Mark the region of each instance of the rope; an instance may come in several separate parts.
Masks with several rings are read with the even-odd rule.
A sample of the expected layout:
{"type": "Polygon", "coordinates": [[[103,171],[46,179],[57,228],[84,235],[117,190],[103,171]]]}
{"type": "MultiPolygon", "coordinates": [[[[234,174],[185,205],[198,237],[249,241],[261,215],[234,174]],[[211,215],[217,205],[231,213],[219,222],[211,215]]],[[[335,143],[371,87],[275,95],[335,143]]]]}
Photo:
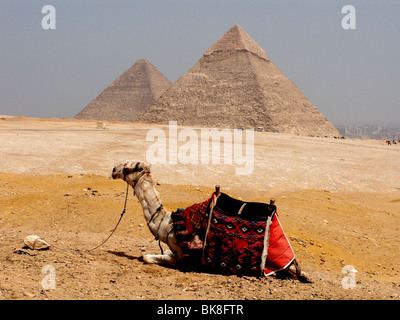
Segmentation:
{"type": "Polygon", "coordinates": [[[111,237],[114,233],[122,219],[123,216],[126,211],[127,199],[128,197],[129,185],[127,182],[127,186],[125,198],[124,207],[119,219],[115,227],[112,231],[110,235],[100,244],[90,249],[83,249],[81,250],[77,249],[71,250],[73,249],[63,249],[58,247],[51,244],[49,245],[51,246],[62,251],[70,252],[68,251],[77,252],[90,252],[98,248],[106,243],[111,237]]]}
{"type": "Polygon", "coordinates": [[[119,224],[122,219],[123,216],[126,211],[126,209],[128,194],[129,185],[127,182],[127,186],[125,198],[124,207],[119,219],[115,227],[112,231],[111,233],[102,243],[95,247],[87,250],[82,250],[88,252],[89,252],[94,250],[98,248],[107,242],[111,237],[117,228],[119,224]]]}

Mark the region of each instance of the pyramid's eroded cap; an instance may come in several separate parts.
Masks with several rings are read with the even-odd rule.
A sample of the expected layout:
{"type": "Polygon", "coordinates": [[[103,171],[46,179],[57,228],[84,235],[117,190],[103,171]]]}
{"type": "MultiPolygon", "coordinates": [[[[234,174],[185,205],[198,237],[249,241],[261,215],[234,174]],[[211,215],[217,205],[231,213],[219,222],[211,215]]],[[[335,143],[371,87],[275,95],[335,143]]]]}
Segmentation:
{"type": "Polygon", "coordinates": [[[235,50],[245,50],[255,54],[261,58],[267,60],[269,60],[264,51],[239,25],[235,25],[229,30],[215,43],[203,54],[209,55],[216,51],[235,50]]]}

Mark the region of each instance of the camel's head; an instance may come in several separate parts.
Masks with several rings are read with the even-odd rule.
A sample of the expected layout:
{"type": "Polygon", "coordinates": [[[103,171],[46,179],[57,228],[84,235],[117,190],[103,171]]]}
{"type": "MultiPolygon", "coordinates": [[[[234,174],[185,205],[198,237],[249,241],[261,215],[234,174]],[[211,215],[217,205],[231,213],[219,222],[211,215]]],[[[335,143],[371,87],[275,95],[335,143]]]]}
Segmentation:
{"type": "Polygon", "coordinates": [[[113,169],[112,174],[112,179],[121,179],[125,181],[131,185],[134,186],[141,177],[146,173],[150,172],[151,165],[145,162],[134,161],[132,162],[127,162],[116,165],[113,169]]]}

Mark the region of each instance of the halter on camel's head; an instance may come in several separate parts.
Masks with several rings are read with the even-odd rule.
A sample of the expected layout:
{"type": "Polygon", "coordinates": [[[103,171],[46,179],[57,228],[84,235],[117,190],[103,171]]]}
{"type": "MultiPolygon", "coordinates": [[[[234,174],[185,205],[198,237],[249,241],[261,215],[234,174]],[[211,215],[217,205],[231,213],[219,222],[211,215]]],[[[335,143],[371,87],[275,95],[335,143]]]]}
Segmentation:
{"type": "Polygon", "coordinates": [[[146,173],[150,173],[150,169],[151,165],[147,163],[138,161],[132,162],[127,162],[117,165],[113,168],[112,175],[112,179],[121,179],[125,181],[134,188],[136,184],[146,173]]]}

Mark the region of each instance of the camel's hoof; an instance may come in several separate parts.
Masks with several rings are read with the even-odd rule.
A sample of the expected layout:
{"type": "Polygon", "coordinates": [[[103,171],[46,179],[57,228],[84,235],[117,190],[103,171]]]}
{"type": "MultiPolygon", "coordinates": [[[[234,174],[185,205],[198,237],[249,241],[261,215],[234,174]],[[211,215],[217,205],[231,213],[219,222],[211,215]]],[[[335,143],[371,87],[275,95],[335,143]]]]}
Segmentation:
{"type": "Polygon", "coordinates": [[[143,257],[143,262],[147,264],[154,264],[155,262],[151,256],[149,255],[145,255],[141,256],[143,257]]]}
{"type": "Polygon", "coordinates": [[[300,282],[307,283],[312,283],[312,281],[308,275],[307,275],[302,272],[299,276],[298,274],[298,279],[300,282]]]}

